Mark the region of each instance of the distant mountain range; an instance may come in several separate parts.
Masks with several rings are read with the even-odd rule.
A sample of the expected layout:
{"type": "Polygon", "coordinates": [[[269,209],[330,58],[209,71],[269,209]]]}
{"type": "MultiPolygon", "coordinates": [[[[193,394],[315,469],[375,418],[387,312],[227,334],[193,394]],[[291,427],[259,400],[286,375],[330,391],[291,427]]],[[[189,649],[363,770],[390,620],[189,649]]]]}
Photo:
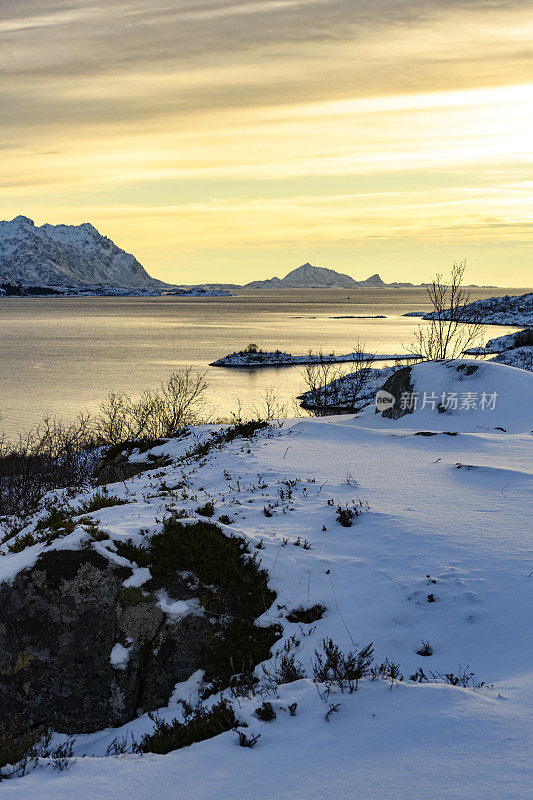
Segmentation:
{"type": "Polygon", "coordinates": [[[307,263],[289,272],[284,278],[274,277],[270,279],[253,281],[244,285],[244,287],[233,284],[201,284],[207,288],[217,288],[236,289],[240,288],[261,289],[278,289],[298,288],[305,289],[316,288],[320,289],[327,288],[344,288],[348,289],[363,288],[397,288],[414,286],[410,283],[397,283],[385,284],[379,274],[375,274],[364,280],[358,281],[346,274],[331,269],[315,266],[307,263]]]}
{"type": "Polygon", "coordinates": [[[116,246],[108,237],[102,235],[88,222],[78,226],[45,224],[39,227],[30,218],[19,216],[11,221],[0,221],[0,283],[26,286],[77,287],[84,285],[97,285],[146,289],[155,288],[166,285],[151,277],[135,257],[116,246]]]}
{"type": "Polygon", "coordinates": [[[357,281],[348,275],[327,268],[317,267],[307,263],[289,272],[283,279],[276,277],[265,280],[254,281],[247,284],[247,288],[261,289],[266,288],[355,288],[362,286],[379,287],[386,285],[377,274],[364,281],[357,281]]]}
{"type": "Polygon", "coordinates": [[[25,293],[90,294],[120,293],[157,294],[173,291],[182,295],[188,288],[200,294],[226,293],[241,289],[314,289],[337,288],[347,289],[370,288],[374,289],[412,287],[412,283],[385,283],[377,273],[364,280],[357,280],[346,274],[307,263],[291,271],[283,278],[274,277],[241,285],[229,283],[207,283],[185,287],[170,285],[152,277],[133,255],[122,250],[109,238],[100,234],[92,224],[68,225],[45,224],[39,227],[27,217],[21,215],[10,221],[0,221],[0,295],[25,293]]]}

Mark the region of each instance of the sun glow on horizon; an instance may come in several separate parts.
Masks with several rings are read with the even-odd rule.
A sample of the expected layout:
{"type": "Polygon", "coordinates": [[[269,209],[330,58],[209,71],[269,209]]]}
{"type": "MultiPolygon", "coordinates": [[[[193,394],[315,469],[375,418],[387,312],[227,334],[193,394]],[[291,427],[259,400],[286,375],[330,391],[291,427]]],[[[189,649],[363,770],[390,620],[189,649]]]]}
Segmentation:
{"type": "Polygon", "coordinates": [[[423,11],[416,2],[402,4],[407,18],[390,21],[368,8],[357,25],[354,8],[339,0],[247,4],[218,2],[211,13],[162,8],[149,21],[138,0],[125,0],[132,25],[119,28],[123,17],[115,1],[106,6],[110,28],[121,34],[116,53],[110,47],[107,29],[99,27],[98,1],[92,11],[67,5],[55,15],[45,15],[43,3],[34,2],[35,17],[0,20],[0,40],[7,37],[14,57],[4,65],[7,76],[0,90],[7,109],[1,153],[0,215],[8,219],[21,212],[41,222],[91,222],[127,250],[133,251],[153,275],[177,282],[237,282],[264,277],[313,259],[360,278],[378,270],[384,279],[421,281],[451,258],[470,256],[472,282],[494,283],[501,274],[502,257],[515,286],[530,283],[533,93],[525,53],[533,25],[532,16],[522,3],[488,9],[480,2],[466,9],[437,4],[423,11]],[[462,23],[478,33],[476,40],[456,32],[462,23]],[[255,27],[258,15],[273,28],[264,34],[255,27]],[[183,53],[171,46],[170,29],[183,45],[183,53]],[[325,19],[330,36],[321,35],[320,24],[325,19]],[[308,31],[297,26],[307,13],[308,31]],[[135,42],[137,58],[125,52],[135,42]],[[93,41],[96,53],[86,56],[93,41]],[[187,30],[198,39],[185,40],[187,30]]]}

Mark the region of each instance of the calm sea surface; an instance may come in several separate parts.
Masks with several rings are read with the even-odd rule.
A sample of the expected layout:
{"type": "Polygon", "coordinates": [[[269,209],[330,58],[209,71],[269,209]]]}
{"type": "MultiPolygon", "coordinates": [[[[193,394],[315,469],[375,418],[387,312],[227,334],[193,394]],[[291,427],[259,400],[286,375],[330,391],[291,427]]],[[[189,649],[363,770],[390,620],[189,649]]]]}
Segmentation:
{"type": "MultiPolygon", "coordinates": [[[[210,368],[209,362],[254,342],[263,349],[302,354],[321,349],[325,352],[348,353],[359,338],[368,350],[383,354],[404,352],[403,343],[409,343],[420,320],[402,317],[404,312],[430,309],[424,289],[385,290],[323,290],[247,291],[236,297],[208,298],[98,298],[0,299],[0,411],[6,431],[10,433],[38,422],[45,414],[72,416],[84,409],[95,411],[101,398],[111,391],[137,394],[145,388],[158,386],[172,370],[188,364],[207,374],[209,383],[208,404],[214,416],[226,416],[236,409],[239,400],[244,410],[261,403],[261,394],[272,386],[282,402],[292,407],[295,396],[305,389],[300,367],[249,369],[210,368]],[[385,319],[334,319],[341,316],[382,315],[385,319]]],[[[499,295],[524,293],[527,289],[472,290],[472,299],[499,295]]],[[[514,329],[487,325],[486,339],[514,329]]]]}

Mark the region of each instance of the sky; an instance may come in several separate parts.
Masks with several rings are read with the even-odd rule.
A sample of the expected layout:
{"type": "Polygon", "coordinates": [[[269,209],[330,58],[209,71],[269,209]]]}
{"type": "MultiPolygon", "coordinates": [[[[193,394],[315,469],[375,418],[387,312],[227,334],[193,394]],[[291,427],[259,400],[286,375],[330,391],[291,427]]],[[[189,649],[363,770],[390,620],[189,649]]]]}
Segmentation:
{"type": "Polygon", "coordinates": [[[40,223],[92,224],[138,258],[153,276],[175,283],[242,282],[284,274],[306,261],[363,279],[377,271],[385,281],[425,281],[457,260],[467,258],[469,283],[523,287],[532,286],[533,130],[533,4],[511,0],[111,0],[0,0],[0,219],[10,219],[21,213],[40,223]]]}

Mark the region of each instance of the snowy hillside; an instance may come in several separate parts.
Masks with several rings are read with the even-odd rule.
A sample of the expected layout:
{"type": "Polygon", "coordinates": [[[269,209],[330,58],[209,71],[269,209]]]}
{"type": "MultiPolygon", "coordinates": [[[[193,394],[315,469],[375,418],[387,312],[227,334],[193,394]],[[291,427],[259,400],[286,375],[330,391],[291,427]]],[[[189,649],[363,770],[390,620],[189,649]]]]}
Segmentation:
{"type": "MultiPolygon", "coordinates": [[[[515,325],[520,326],[533,325],[533,292],[519,296],[513,296],[493,297],[472,302],[464,306],[462,313],[464,321],[479,317],[482,323],[497,325],[515,325]]],[[[421,312],[411,312],[403,316],[420,316],[425,319],[435,318],[436,312],[425,314],[421,312]]],[[[446,318],[445,312],[442,318],[446,318]]]]}
{"type": "Polygon", "coordinates": [[[497,354],[493,361],[495,363],[500,363],[526,370],[533,371],[533,329],[529,328],[528,328],[506,335],[489,340],[484,347],[480,347],[472,348],[466,351],[467,354],[486,355],[497,354]]]}
{"type": "MultiPolygon", "coordinates": [[[[11,582],[45,553],[76,551],[83,558],[105,558],[125,575],[123,586],[141,594],[151,579],[150,569],[116,553],[120,543],[148,547],[171,516],[189,526],[206,514],[227,534],[242,538],[266,570],[276,598],[257,624],[282,626],[265,669],[256,668],[257,683],[241,692],[223,692],[238,719],[233,729],[165,755],[128,753],[133,742],[154,729],[154,720],[141,710],[124,726],[76,735],[70,767],[62,772],[45,758],[26,776],[1,783],[6,800],[86,800],[167,800],[172,796],[210,800],[294,800],[370,798],[374,800],[526,800],[531,797],[532,774],[527,730],[533,711],[533,641],[530,637],[532,472],[531,402],[533,374],[484,362],[472,373],[459,362],[413,366],[407,382],[418,395],[468,394],[467,407],[440,412],[430,404],[396,419],[386,419],[372,409],[357,416],[289,420],[222,442],[220,426],[199,426],[150,450],[152,460],[165,455],[169,463],[108,488],[124,505],[102,508],[79,521],[71,533],[9,553],[6,544],[0,557],[0,579],[11,582]],[[319,669],[324,640],[331,637],[345,655],[372,643],[374,659],[356,685],[319,669]],[[289,679],[287,657],[297,672],[289,679]],[[482,406],[481,394],[496,398],[482,406]]],[[[184,700],[196,702],[202,678],[201,670],[178,684],[159,713],[162,720],[184,719],[184,700]]],[[[157,605],[175,619],[202,614],[201,604],[158,594],[157,605]]],[[[122,680],[134,642],[118,641],[108,650],[111,667],[122,680]]],[[[74,510],[96,494],[94,488],[77,497],[58,496],[74,510]]],[[[49,655],[44,649],[19,662],[21,674],[49,655]]],[[[47,512],[44,508],[18,536],[22,539],[47,512]]],[[[98,691],[102,676],[95,675],[87,694],[98,691]]],[[[210,709],[220,698],[213,695],[205,701],[210,709]]],[[[66,740],[65,734],[55,734],[55,745],[66,740]]],[[[150,457],[137,452],[136,462],[150,457]]]]}
{"type": "Polygon", "coordinates": [[[135,257],[116,246],[111,240],[100,234],[89,222],[77,226],[45,224],[39,227],[26,217],[19,216],[11,221],[0,221],[0,283],[40,286],[55,286],[104,285],[124,287],[147,288],[160,286],[161,282],[151,278],[135,257]]]}
{"type": "Polygon", "coordinates": [[[493,360],[493,362],[503,364],[532,372],[533,372],[533,346],[522,346],[500,352],[493,360]]]}
{"type": "Polygon", "coordinates": [[[474,433],[481,428],[502,427],[507,431],[524,432],[531,428],[533,421],[531,394],[533,387],[533,375],[527,371],[486,361],[474,361],[463,358],[449,361],[420,363],[412,367],[407,366],[395,371],[382,386],[382,390],[393,395],[396,402],[383,412],[383,416],[391,419],[391,424],[397,423],[398,418],[413,419],[418,426],[425,426],[428,430],[469,432],[474,433]]]}

